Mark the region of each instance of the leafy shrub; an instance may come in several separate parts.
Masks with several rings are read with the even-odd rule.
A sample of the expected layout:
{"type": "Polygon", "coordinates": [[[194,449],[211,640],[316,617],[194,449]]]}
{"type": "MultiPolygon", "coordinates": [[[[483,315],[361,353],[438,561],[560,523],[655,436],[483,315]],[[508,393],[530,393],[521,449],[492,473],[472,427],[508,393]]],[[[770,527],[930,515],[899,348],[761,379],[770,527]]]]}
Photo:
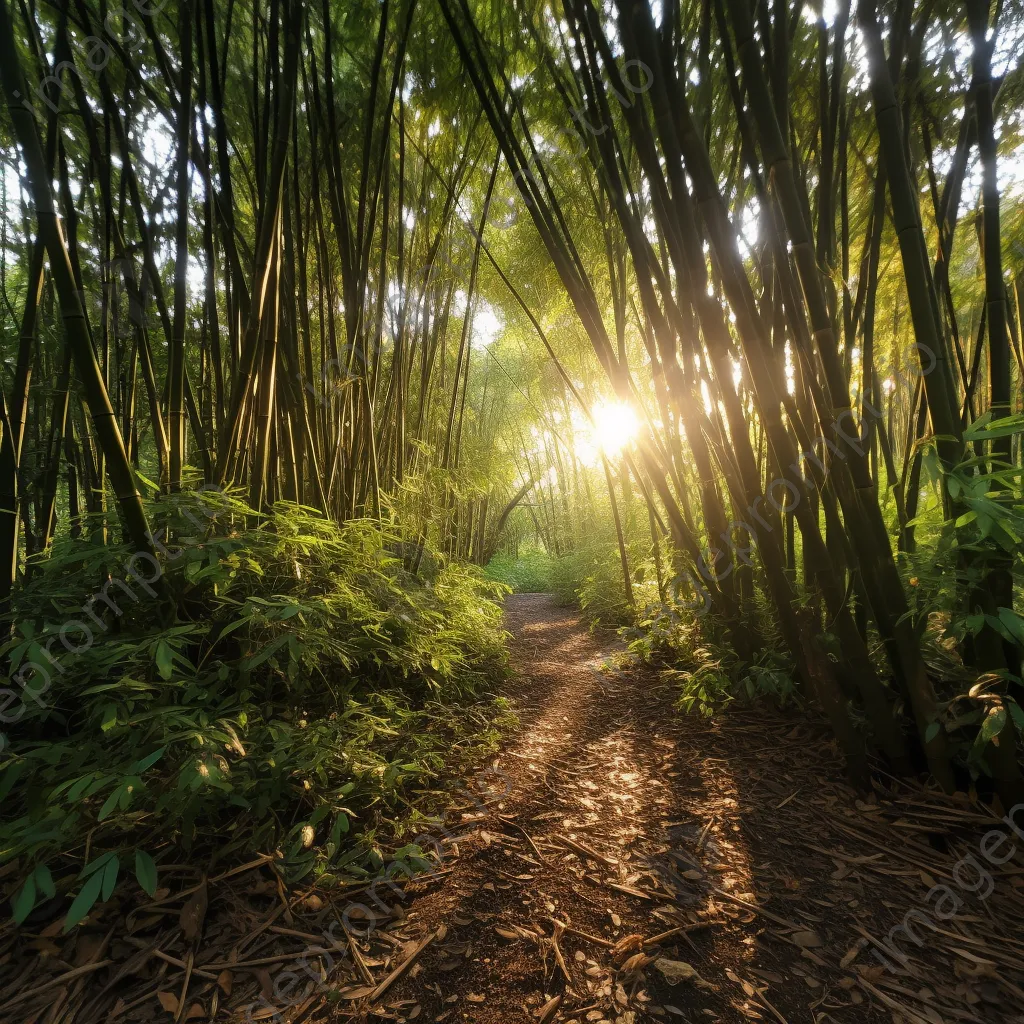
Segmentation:
{"type": "Polygon", "coordinates": [[[485,569],[485,576],[508,587],[513,593],[547,593],[552,587],[551,572],[553,560],[545,549],[538,547],[531,547],[516,556],[499,554],[492,558],[485,569]]]}
{"type": "Polygon", "coordinates": [[[584,556],[582,552],[575,551],[553,559],[550,571],[551,588],[556,601],[563,606],[579,605],[579,588],[583,577],[584,556]]]}
{"type": "Polygon", "coordinates": [[[685,603],[673,608],[651,603],[633,627],[622,631],[631,655],[640,661],[661,667],[663,676],[677,682],[680,692],[676,706],[687,713],[695,712],[707,717],[734,700],[758,701],[767,700],[780,707],[796,699],[798,690],[790,667],[771,637],[752,662],[743,661],[737,654],[722,623],[714,617],[696,618],[685,603]]]}
{"type": "Polygon", "coordinates": [[[696,660],[693,667],[674,667],[665,669],[664,674],[676,680],[681,691],[676,706],[687,713],[697,712],[707,718],[734,700],[743,699],[753,702],[766,699],[780,707],[797,697],[797,687],[791,673],[772,656],[763,656],[754,664],[739,662],[726,648],[701,648],[694,652],[696,660]]]}
{"type": "Polygon", "coordinates": [[[399,536],[376,522],[355,521],[339,526],[304,508],[283,504],[261,518],[231,494],[190,492],[161,498],[152,506],[160,558],[84,539],[63,541],[32,573],[12,608],[18,635],[3,647],[16,687],[7,690],[5,721],[16,723],[9,747],[0,753],[0,864],[17,858],[23,883],[14,900],[15,917],[23,920],[38,898],[82,883],[65,927],[82,918],[96,899],[107,898],[130,865],[144,890],[155,888],[157,864],[181,851],[217,861],[280,848],[282,869],[290,881],[332,865],[358,874],[361,860],[381,856],[377,838],[406,786],[439,776],[451,748],[493,743],[496,704],[481,697],[482,686],[504,662],[505,639],[495,598],[504,589],[463,564],[439,565],[432,579],[417,578],[403,568],[399,536]],[[486,715],[451,716],[451,703],[480,704],[486,715]],[[475,723],[465,736],[458,733],[461,719],[475,723]],[[355,819],[361,836],[347,835],[355,819]]]}
{"type": "MultiPolygon", "coordinates": [[[[583,571],[577,587],[579,603],[584,612],[593,622],[611,626],[625,625],[633,621],[634,613],[627,601],[624,588],[621,564],[617,543],[590,546],[586,549],[583,561],[583,571]]],[[[636,559],[630,558],[630,565],[636,565],[636,559]]]]}
{"type": "MultiPolygon", "coordinates": [[[[1018,737],[1024,736],[1024,712],[1020,704],[1024,686],[1021,662],[1011,653],[1024,647],[1024,618],[1011,604],[998,605],[988,577],[994,567],[1009,571],[1017,594],[1023,584],[1021,554],[1024,531],[1023,469],[992,454],[977,455],[970,446],[963,461],[947,474],[942,471],[933,439],[927,440],[922,450],[922,468],[930,499],[913,522],[919,544],[912,553],[901,552],[900,561],[913,622],[941,700],[937,718],[926,728],[929,738],[943,731],[955,760],[973,778],[994,775],[993,757],[1003,741],[999,738],[1009,719],[1018,737]],[[1005,646],[1006,664],[993,671],[982,671],[976,645],[994,640],[1005,646]],[[942,489],[954,504],[954,517],[946,519],[942,489]]],[[[1022,432],[1024,417],[1019,414],[995,420],[987,412],[967,427],[964,438],[976,445],[1022,432]]]]}
{"type": "Polygon", "coordinates": [[[552,589],[558,601],[564,605],[578,604],[590,621],[607,626],[628,626],[636,621],[637,609],[643,608],[657,591],[653,560],[648,557],[648,546],[638,543],[628,546],[635,607],[631,608],[626,599],[618,545],[616,541],[594,540],[555,560],[551,569],[552,589]]]}
{"type": "Polygon", "coordinates": [[[710,717],[714,712],[734,699],[733,682],[729,674],[720,661],[714,660],[705,660],[693,670],[681,669],[667,670],[667,674],[676,676],[681,690],[676,706],[685,712],[697,712],[706,717],[710,717]]]}

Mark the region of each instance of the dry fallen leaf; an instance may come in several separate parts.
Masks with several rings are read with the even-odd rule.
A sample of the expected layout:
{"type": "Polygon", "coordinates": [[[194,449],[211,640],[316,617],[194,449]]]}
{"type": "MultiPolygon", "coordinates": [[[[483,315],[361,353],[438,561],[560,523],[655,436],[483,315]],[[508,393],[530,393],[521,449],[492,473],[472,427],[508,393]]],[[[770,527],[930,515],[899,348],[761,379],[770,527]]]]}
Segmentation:
{"type": "Polygon", "coordinates": [[[654,961],[654,966],[663,976],[669,985],[675,985],[684,981],[691,982],[700,987],[713,987],[705,981],[691,964],[681,961],[676,961],[665,958],[660,958],[654,961]]]}
{"type": "Polygon", "coordinates": [[[864,940],[858,940],[844,955],[840,962],[840,967],[845,969],[856,959],[861,951],[864,947],[864,940]]]}
{"type": "Polygon", "coordinates": [[[620,969],[624,974],[629,974],[643,969],[653,959],[640,952],[631,956],[625,960],[620,969]]]}
{"type": "Polygon", "coordinates": [[[268,1000],[273,999],[274,989],[272,977],[269,971],[265,968],[257,968],[255,973],[260,985],[261,993],[268,1000]]]}
{"type": "Polygon", "coordinates": [[[226,995],[231,995],[233,983],[233,976],[229,970],[222,970],[217,978],[217,984],[226,995]]]}
{"type": "Polygon", "coordinates": [[[539,1012],[538,1019],[538,1024],[549,1024],[554,1018],[558,1011],[563,999],[562,995],[556,995],[549,1000],[544,1005],[539,1012]]]}
{"type": "Polygon", "coordinates": [[[872,965],[858,965],[856,969],[860,976],[867,981],[873,983],[878,981],[884,977],[886,973],[885,967],[872,965]]]}
{"type": "Polygon", "coordinates": [[[616,960],[620,959],[628,954],[642,949],[644,944],[644,936],[638,933],[632,933],[619,939],[611,949],[611,955],[616,960]]]}
{"type": "Polygon", "coordinates": [[[200,937],[208,905],[207,885],[205,879],[183,907],[180,914],[180,924],[185,938],[190,941],[196,940],[200,937]]]}
{"type": "Polygon", "coordinates": [[[78,939],[73,962],[75,966],[81,966],[101,958],[100,952],[104,947],[105,943],[101,935],[87,935],[78,939]]]}
{"type": "Polygon", "coordinates": [[[163,991],[157,991],[157,997],[163,1009],[170,1013],[176,1014],[178,1009],[179,1003],[177,996],[171,992],[163,991]]]}
{"type": "Polygon", "coordinates": [[[808,929],[794,932],[789,936],[792,942],[803,948],[818,948],[822,946],[823,942],[819,934],[813,930],[808,929]]]}
{"type": "Polygon", "coordinates": [[[360,985],[342,989],[340,990],[341,996],[344,1000],[351,1001],[362,999],[373,993],[374,987],[364,986],[360,985]]]}

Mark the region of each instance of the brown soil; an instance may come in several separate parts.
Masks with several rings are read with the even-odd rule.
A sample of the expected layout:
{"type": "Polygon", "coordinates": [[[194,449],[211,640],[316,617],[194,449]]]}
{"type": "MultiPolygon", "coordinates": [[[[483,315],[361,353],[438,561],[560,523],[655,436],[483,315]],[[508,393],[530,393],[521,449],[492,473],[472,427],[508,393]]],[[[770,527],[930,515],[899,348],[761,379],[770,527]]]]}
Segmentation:
{"type": "Polygon", "coordinates": [[[431,877],[334,892],[283,894],[264,865],[211,886],[201,938],[187,941],[177,926],[197,913],[194,887],[163,900],[163,921],[130,916],[120,927],[86,932],[43,971],[22,970],[12,984],[0,983],[0,1020],[39,1023],[154,1020],[402,1021],[505,1024],[776,1021],[784,1023],[1024,1024],[1024,873],[1015,857],[992,871],[992,893],[984,901],[966,891],[977,876],[954,867],[999,821],[980,804],[903,785],[861,798],[844,784],[839,758],[825,730],[809,718],[734,707],[710,720],[681,715],[673,706],[677,688],[650,670],[624,671],[605,664],[618,653],[614,636],[589,634],[576,615],[538,594],[508,599],[514,675],[506,687],[520,720],[502,753],[470,780],[441,826],[426,827],[422,846],[436,850],[439,862],[431,877]],[[920,943],[898,935],[903,960],[874,955],[892,928],[914,909],[928,912],[930,925],[914,924],[920,943]],[[945,883],[964,900],[954,916],[938,921],[927,893],[945,883]]]}
{"type": "MultiPolygon", "coordinates": [[[[922,906],[928,869],[943,878],[951,861],[927,844],[983,833],[990,819],[969,806],[915,790],[897,802],[862,801],[844,784],[836,752],[823,730],[770,713],[728,713],[711,722],[683,717],[673,707],[674,690],[648,672],[615,672],[604,665],[617,646],[612,638],[590,636],[572,611],[558,608],[544,595],[510,597],[507,612],[517,676],[511,687],[522,725],[485,777],[480,806],[462,812],[461,828],[473,830],[456,844],[444,881],[406,905],[408,933],[436,937],[380,1001],[377,1017],[459,1022],[746,1021],[1014,1021],[1022,933],[1005,903],[1004,926],[1017,942],[1000,951],[968,908],[948,926],[963,955],[948,954],[933,941],[921,949],[904,939],[910,958],[891,973],[873,955],[870,937],[881,940],[909,909],[922,906]],[[692,978],[670,984],[658,961],[682,962],[692,978]]],[[[1020,902],[1019,874],[1007,874],[1000,896],[1020,902]]],[[[358,1004],[315,1019],[342,1020],[366,1012],[358,1004]]]]}

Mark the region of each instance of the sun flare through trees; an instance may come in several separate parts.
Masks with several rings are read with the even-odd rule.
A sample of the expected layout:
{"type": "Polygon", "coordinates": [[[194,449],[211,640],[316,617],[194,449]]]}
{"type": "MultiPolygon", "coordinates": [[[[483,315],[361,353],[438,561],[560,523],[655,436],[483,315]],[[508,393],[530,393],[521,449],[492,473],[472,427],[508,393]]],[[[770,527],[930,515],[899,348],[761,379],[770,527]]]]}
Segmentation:
{"type": "MultiPolygon", "coordinates": [[[[566,821],[626,816],[611,842],[627,845],[681,796],[653,780],[663,719],[713,747],[723,739],[703,718],[750,730],[743,744],[781,758],[793,736],[818,736],[816,778],[843,777],[841,801],[924,793],[947,823],[1009,817],[1024,803],[1024,338],[1024,6],[1020,0],[507,0],[0,0],[0,795],[0,881],[11,904],[0,939],[0,1020],[241,1019],[260,994],[263,1015],[375,1013],[445,935],[404,933],[384,952],[343,931],[357,995],[327,997],[328,967],[287,1014],[268,970],[230,998],[240,962],[264,972],[274,957],[243,940],[203,957],[207,886],[261,871],[279,915],[252,935],[310,937],[292,918],[301,897],[327,902],[397,867],[411,877],[443,857],[423,840],[426,824],[469,806],[452,781],[507,747],[524,763],[593,763],[601,794],[549,792],[566,821]],[[170,891],[185,892],[174,947],[134,936],[139,913],[162,929],[170,891]],[[37,994],[22,937],[55,974],[37,994]],[[143,981],[175,979],[141,1017],[143,981]]],[[[591,942],[617,960],[606,991],[558,946],[576,929],[551,900],[543,935],[506,934],[552,953],[554,977],[504,1003],[397,1000],[384,1019],[447,1019],[572,1021],[670,1019],[636,995],[663,937],[705,925],[681,917],[591,942]]],[[[548,845],[485,799],[486,836],[505,823],[527,861],[499,869],[509,886],[559,852],[615,877],[618,896],[644,890],[643,873],[563,826],[548,845]]],[[[939,1009],[862,973],[855,989],[831,981],[810,1016],[822,1023],[837,991],[902,1021],[977,1020],[988,995],[939,1009]]],[[[693,991],[687,1011],[727,1019],[787,1019],[762,991],[741,982],[754,1017],[735,1016],[686,962],[658,975],[693,991]]],[[[755,915],[757,858],[749,849],[729,893],[755,915]]],[[[965,939],[973,986],[1007,966],[965,939]]],[[[809,924],[788,926],[783,939],[810,954],[809,924]]]]}

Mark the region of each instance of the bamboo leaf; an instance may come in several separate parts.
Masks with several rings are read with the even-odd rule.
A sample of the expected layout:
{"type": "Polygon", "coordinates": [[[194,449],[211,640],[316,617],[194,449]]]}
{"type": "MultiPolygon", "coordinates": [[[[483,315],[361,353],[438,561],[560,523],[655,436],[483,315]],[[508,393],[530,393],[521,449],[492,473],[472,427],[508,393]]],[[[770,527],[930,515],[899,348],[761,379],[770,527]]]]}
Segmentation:
{"type": "Polygon", "coordinates": [[[84,878],[97,872],[107,864],[112,857],[117,856],[112,852],[108,852],[95,859],[84,867],[79,877],[84,878]]]}
{"type": "Polygon", "coordinates": [[[56,890],[50,869],[47,865],[42,863],[36,866],[34,873],[34,877],[38,888],[46,898],[50,899],[54,898],[56,894],[56,890]]]}
{"type": "Polygon", "coordinates": [[[116,808],[123,791],[123,786],[118,784],[108,796],[104,802],[97,817],[97,821],[104,821],[116,808]]]}
{"type": "Polygon", "coordinates": [[[116,704],[108,704],[103,709],[100,726],[102,732],[108,732],[117,725],[118,712],[118,708],[116,704]]]}
{"type": "Polygon", "coordinates": [[[34,874],[29,876],[12,901],[12,916],[15,923],[20,925],[28,916],[35,905],[36,897],[36,883],[34,874]]]}
{"type": "Polygon", "coordinates": [[[101,894],[103,901],[109,899],[115,887],[119,872],[119,859],[114,855],[108,862],[104,870],[102,878],[102,887],[101,894]]]}
{"type": "Polygon", "coordinates": [[[142,849],[137,849],[135,857],[135,874],[140,885],[147,894],[152,897],[157,888],[158,876],[157,866],[151,855],[142,849]]]}
{"type": "Polygon", "coordinates": [[[964,433],[965,439],[973,441],[984,441],[1013,435],[1024,431],[1024,414],[1017,414],[995,420],[988,421],[983,417],[973,423],[964,433]]]}
{"type": "Polygon", "coordinates": [[[161,746],[160,748],[143,758],[137,761],[129,768],[128,773],[132,775],[139,775],[143,773],[155,764],[162,756],[166,748],[161,746]]]}
{"type": "Polygon", "coordinates": [[[100,872],[95,872],[88,878],[78,895],[73,902],[66,917],[63,929],[64,933],[68,932],[85,918],[99,897],[103,884],[104,874],[100,872]]]}
{"type": "Polygon", "coordinates": [[[170,647],[165,641],[161,639],[156,646],[155,657],[158,670],[161,676],[165,680],[170,680],[173,674],[173,654],[170,647]]]}
{"type": "Polygon", "coordinates": [[[1024,644],[1024,619],[1012,609],[1001,606],[998,610],[998,618],[1008,634],[1020,644],[1024,644]]]}
{"type": "Polygon", "coordinates": [[[1007,701],[1011,717],[1017,729],[1018,733],[1024,735],[1024,711],[1015,700],[1009,699],[1007,701]]]}
{"type": "Polygon", "coordinates": [[[991,741],[999,734],[1005,725],[1007,716],[1005,708],[1000,706],[991,710],[982,724],[980,735],[981,739],[986,742],[991,741]]]}

